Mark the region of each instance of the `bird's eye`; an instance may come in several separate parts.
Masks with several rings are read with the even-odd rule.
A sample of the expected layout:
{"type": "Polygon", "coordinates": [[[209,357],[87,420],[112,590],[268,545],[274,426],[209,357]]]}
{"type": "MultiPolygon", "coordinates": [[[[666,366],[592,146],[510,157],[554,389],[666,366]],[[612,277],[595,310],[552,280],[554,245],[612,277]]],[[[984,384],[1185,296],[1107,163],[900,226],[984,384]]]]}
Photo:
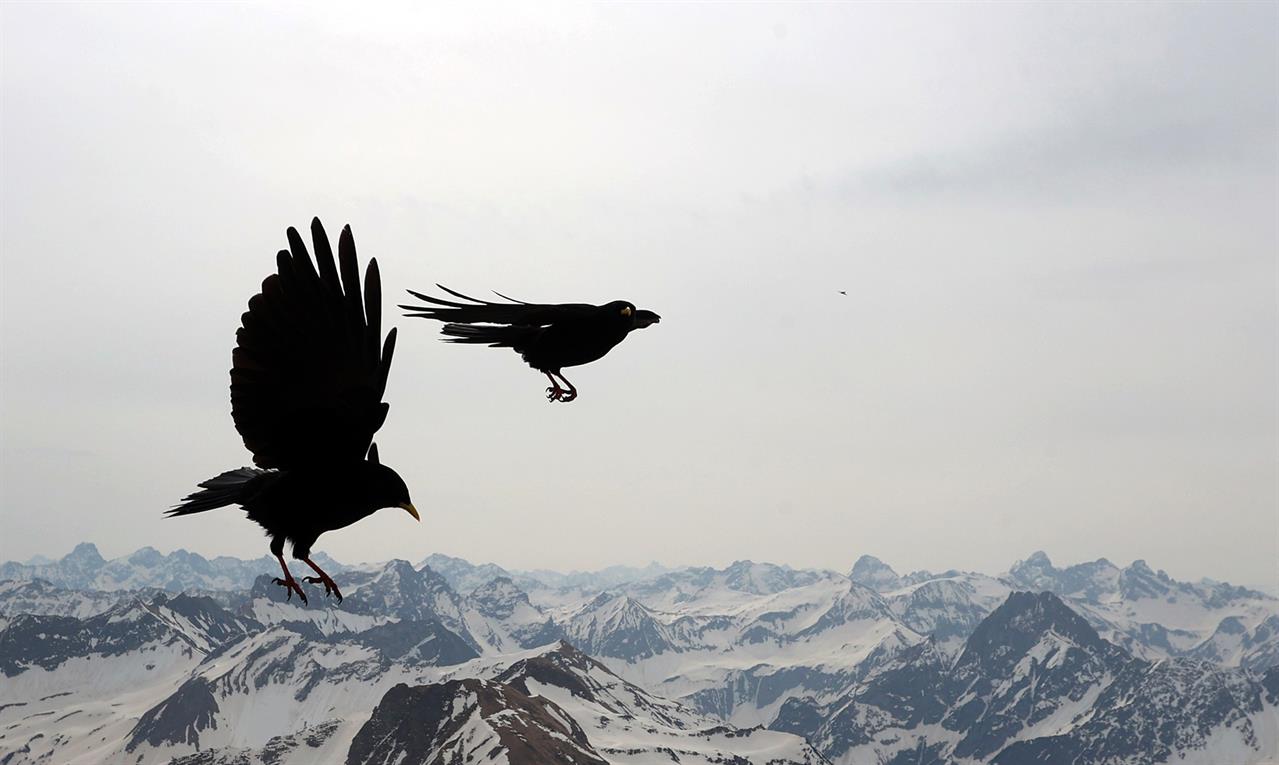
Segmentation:
{"type": "Polygon", "coordinates": [[[621,310],[621,315],[629,317],[633,312],[631,307],[627,306],[621,310]]]}

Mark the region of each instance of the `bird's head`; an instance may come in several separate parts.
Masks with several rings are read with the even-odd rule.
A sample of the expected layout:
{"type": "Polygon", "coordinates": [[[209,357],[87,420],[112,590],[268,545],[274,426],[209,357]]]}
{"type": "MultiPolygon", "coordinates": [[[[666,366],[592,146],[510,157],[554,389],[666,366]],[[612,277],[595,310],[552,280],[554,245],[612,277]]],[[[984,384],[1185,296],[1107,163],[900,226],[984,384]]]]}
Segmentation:
{"type": "Polygon", "coordinates": [[[407,486],[401,477],[391,468],[380,464],[377,460],[376,445],[370,449],[369,460],[365,464],[368,469],[365,491],[373,509],[398,508],[405,510],[416,520],[420,521],[419,513],[411,502],[407,486]]]}
{"type": "Polygon", "coordinates": [[[615,301],[606,307],[616,311],[625,321],[629,322],[628,330],[641,329],[660,322],[660,316],[653,311],[638,309],[631,303],[624,301],[615,301]]]}

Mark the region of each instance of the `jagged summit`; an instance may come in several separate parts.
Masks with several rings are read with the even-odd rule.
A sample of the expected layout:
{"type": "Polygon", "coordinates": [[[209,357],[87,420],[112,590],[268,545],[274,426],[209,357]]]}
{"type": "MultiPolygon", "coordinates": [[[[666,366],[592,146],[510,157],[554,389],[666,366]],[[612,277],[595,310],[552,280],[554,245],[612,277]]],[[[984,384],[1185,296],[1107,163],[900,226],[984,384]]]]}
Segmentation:
{"type": "Polygon", "coordinates": [[[486,616],[502,619],[508,618],[521,607],[530,607],[529,596],[508,577],[497,577],[478,587],[471,593],[470,598],[480,612],[486,616]]]}
{"type": "Polygon", "coordinates": [[[608,765],[591,746],[580,726],[550,700],[531,697],[512,686],[480,679],[463,679],[425,686],[396,685],[387,692],[353,740],[345,762],[351,765],[410,762],[445,765],[452,763],[574,763],[580,765],[608,765]]]}
{"type": "Polygon", "coordinates": [[[496,578],[514,579],[513,575],[505,569],[493,563],[473,564],[464,559],[438,553],[434,553],[419,561],[417,568],[429,567],[443,576],[457,592],[470,592],[496,578]]]}
{"type": "Polygon", "coordinates": [[[901,586],[901,579],[893,569],[874,556],[868,555],[862,555],[855,563],[849,575],[850,580],[869,587],[879,592],[887,592],[897,589],[901,586]]]}
{"type": "Polygon", "coordinates": [[[91,542],[80,542],[74,548],[63,560],[81,562],[99,565],[105,563],[96,545],[91,542]]]}
{"type": "Polygon", "coordinates": [[[977,663],[986,675],[1008,671],[1008,665],[1018,663],[1048,635],[1064,650],[1078,650],[1105,662],[1119,661],[1128,655],[1121,649],[1103,640],[1091,625],[1053,593],[1012,592],[1004,603],[981,622],[973,632],[957,662],[958,667],[977,663]]]}
{"type": "Polygon", "coordinates": [[[677,643],[667,627],[643,604],[625,594],[601,593],[568,620],[565,630],[570,639],[594,655],[613,657],[631,661],[650,657],[667,652],[679,650],[677,643]]]}

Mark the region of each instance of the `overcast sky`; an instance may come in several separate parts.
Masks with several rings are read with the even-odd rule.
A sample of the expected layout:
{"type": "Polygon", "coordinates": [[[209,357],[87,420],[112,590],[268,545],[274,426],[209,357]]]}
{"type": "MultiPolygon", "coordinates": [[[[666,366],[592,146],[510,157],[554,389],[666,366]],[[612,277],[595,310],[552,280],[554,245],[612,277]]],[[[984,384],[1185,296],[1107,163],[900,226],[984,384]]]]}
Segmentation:
{"type": "Polygon", "coordinates": [[[78,541],[94,540],[109,558],[143,546],[258,557],[268,542],[235,508],[170,521],[160,514],[205,478],[250,461],[230,420],[227,369],[240,313],[285,244],[284,229],[319,216],[333,232],[349,221],[362,259],[377,256],[389,297],[440,283],[540,302],[629,300],[664,317],[593,365],[566,372],[582,392],[570,406],[544,401],[545,380],[510,352],[440,344],[436,325],[385,314],[401,330],[379,450],[407,480],[424,523],[388,509],[316,545],[340,560],[419,559],[434,551],[516,567],[584,568],[618,563],[719,564],[742,558],[845,570],[864,552],[902,569],[955,567],[995,572],[1041,548],[1062,564],[1105,556],[1122,565],[1140,557],[1176,576],[1276,585],[1279,554],[1277,411],[1277,6],[1273,4],[622,4],[378,9],[271,4],[3,4],[2,313],[0,560],[64,554],[78,541]]]}

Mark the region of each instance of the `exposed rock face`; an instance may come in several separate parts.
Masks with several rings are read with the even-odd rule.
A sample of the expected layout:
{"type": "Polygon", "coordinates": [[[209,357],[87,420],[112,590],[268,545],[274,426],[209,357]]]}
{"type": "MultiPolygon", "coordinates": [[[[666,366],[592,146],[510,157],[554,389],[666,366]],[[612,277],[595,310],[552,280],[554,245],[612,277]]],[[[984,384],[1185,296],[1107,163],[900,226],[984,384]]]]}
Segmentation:
{"type": "Polygon", "coordinates": [[[418,762],[424,765],[448,765],[452,763],[579,763],[583,765],[609,765],[589,744],[583,731],[569,716],[545,698],[533,698],[509,685],[477,679],[467,679],[416,687],[400,684],[388,691],[367,722],[356,735],[346,758],[347,765],[398,765],[418,762]]]}
{"type": "Polygon", "coordinates": [[[827,761],[798,737],[760,729],[739,729],[702,716],[679,704],[652,695],[618,677],[601,664],[564,642],[539,654],[519,659],[490,679],[465,679],[414,687],[399,684],[386,693],[372,717],[356,735],[347,757],[348,765],[395,763],[508,763],[512,765],[540,765],[544,763],[677,762],[688,765],[828,765],[827,761]]]}
{"type": "Polygon", "coordinates": [[[1214,738],[1225,737],[1239,752],[1239,761],[1277,752],[1273,730],[1267,731],[1271,738],[1265,738],[1256,719],[1262,713],[1274,717],[1279,713],[1263,704],[1264,687],[1241,670],[1223,670],[1208,664],[1181,659],[1153,663],[1137,660],[1129,663],[1093,704],[1091,712],[1065,733],[1013,743],[993,761],[999,765],[1014,765],[1027,762],[1172,762],[1205,748],[1214,738]]]}
{"type": "Polygon", "coordinates": [[[227,611],[210,599],[182,595],[168,596],[161,594],[147,600],[136,599],[121,603],[103,613],[82,620],[74,617],[22,615],[13,618],[0,633],[0,673],[12,677],[35,665],[49,671],[74,658],[88,656],[117,656],[151,647],[170,646],[189,652],[206,652],[212,647],[248,634],[261,626],[227,611]]]}
{"type": "Polygon", "coordinates": [[[200,744],[200,731],[217,727],[218,704],[207,681],[201,677],[194,677],[185,683],[163,703],[147,711],[129,734],[126,751],[132,752],[143,742],[156,747],[166,744],[190,744],[198,748],[200,744]]]}
{"type": "Polygon", "coordinates": [[[1033,762],[1163,762],[1201,749],[1223,736],[1231,740],[1240,762],[1256,762],[1276,748],[1274,725],[1261,724],[1261,716],[1277,714],[1261,679],[1245,671],[1181,659],[1149,663],[1102,639],[1089,623],[1051,593],[1016,592],[977,626],[953,664],[940,653],[932,640],[907,649],[872,672],[842,697],[825,705],[810,697],[793,699],[784,704],[772,727],[808,737],[826,756],[843,761],[948,762],[958,759],[1014,764],[1033,762]]]}

